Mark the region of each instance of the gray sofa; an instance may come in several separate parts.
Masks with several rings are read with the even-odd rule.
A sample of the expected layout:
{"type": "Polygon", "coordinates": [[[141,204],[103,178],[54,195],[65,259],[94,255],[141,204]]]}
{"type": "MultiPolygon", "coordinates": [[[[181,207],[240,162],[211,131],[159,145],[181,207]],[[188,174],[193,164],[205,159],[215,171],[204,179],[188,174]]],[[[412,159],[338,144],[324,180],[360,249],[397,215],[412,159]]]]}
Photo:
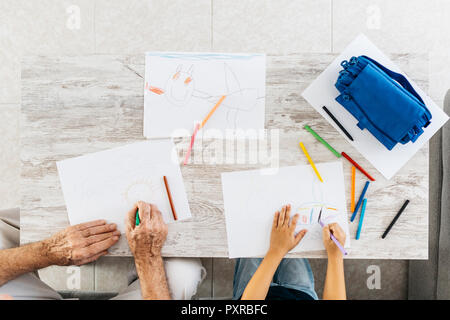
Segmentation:
{"type": "MultiPolygon", "coordinates": [[[[425,261],[410,261],[409,266],[408,299],[450,299],[450,187],[450,125],[448,122],[433,138],[430,142],[430,159],[429,220],[429,260],[425,261]]],[[[444,101],[444,110],[450,115],[450,89],[446,95],[444,101]]]]}

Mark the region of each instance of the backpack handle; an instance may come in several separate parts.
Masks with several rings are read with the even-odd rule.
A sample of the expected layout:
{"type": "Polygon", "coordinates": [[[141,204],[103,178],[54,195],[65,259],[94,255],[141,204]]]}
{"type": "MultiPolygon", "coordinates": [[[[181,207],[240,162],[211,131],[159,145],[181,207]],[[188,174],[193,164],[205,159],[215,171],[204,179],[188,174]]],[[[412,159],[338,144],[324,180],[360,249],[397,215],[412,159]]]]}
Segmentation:
{"type": "Polygon", "coordinates": [[[366,56],[361,56],[368,60],[375,64],[375,65],[381,69],[392,78],[397,81],[400,85],[418,99],[421,103],[425,105],[425,104],[421,97],[420,96],[414,89],[407,79],[403,75],[390,70],[371,58],[366,56]]]}

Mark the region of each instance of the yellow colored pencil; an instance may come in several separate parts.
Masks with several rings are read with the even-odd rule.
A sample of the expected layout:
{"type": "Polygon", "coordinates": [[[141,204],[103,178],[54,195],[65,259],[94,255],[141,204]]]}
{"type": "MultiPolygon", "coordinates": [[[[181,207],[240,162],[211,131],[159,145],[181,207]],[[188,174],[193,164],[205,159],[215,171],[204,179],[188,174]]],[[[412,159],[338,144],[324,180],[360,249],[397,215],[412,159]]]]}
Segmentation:
{"type": "Polygon", "coordinates": [[[227,96],[223,95],[216,104],[211,110],[206,117],[205,117],[200,126],[200,130],[203,127],[212,115],[221,104],[225,98],[227,96]]]}
{"type": "Polygon", "coordinates": [[[351,212],[353,212],[355,208],[355,166],[352,166],[351,171],[351,212]]]}
{"type": "Polygon", "coordinates": [[[316,174],[320,181],[323,182],[323,180],[314,163],[311,158],[302,142],[299,143],[299,144],[302,150],[307,158],[309,162],[316,174]]]}

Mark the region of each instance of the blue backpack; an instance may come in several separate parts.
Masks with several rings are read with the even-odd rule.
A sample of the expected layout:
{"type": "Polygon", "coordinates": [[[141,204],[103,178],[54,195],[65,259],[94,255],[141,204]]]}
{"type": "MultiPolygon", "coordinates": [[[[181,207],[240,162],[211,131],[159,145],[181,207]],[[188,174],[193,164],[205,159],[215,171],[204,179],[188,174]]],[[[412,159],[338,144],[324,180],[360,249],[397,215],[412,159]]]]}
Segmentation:
{"type": "Polygon", "coordinates": [[[357,125],[361,130],[366,129],[390,151],[398,143],[407,144],[410,140],[413,144],[423,132],[422,128],[426,128],[430,123],[432,116],[421,98],[404,76],[388,69],[374,60],[366,56],[352,57],[349,61],[343,60],[340,65],[344,68],[340,73],[335,85],[341,94],[335,99],[359,121],[357,125]]]}

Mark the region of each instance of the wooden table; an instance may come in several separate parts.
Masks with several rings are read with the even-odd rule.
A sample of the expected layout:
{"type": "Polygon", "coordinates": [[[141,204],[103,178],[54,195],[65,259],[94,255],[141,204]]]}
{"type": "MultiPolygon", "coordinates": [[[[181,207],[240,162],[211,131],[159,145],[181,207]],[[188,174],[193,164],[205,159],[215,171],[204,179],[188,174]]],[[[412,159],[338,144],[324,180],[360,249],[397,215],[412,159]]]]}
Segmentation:
{"type": "MultiPolygon", "coordinates": [[[[41,56],[25,57],[22,63],[22,82],[21,157],[22,167],[21,190],[21,242],[26,243],[43,239],[68,226],[67,214],[55,162],[64,159],[115,147],[143,139],[143,116],[144,54],[115,56],[101,55],[45,57],[41,56]]],[[[345,150],[377,179],[369,188],[367,208],[361,240],[354,240],[357,224],[350,224],[352,238],[349,258],[412,259],[428,259],[428,145],[421,149],[395,177],[388,182],[318,114],[301,96],[302,92],[325,68],[335,58],[336,54],[293,54],[267,57],[266,102],[266,129],[278,134],[279,144],[275,142],[273,153],[280,166],[308,163],[298,149],[298,141],[303,140],[318,162],[343,161],[348,199],[350,192],[350,164],[345,160],[339,160],[302,128],[306,124],[310,125],[338,150],[345,150]],[[385,241],[381,239],[381,235],[407,197],[412,201],[385,241]]],[[[220,172],[264,167],[264,164],[199,164],[181,167],[193,217],[191,221],[171,224],[167,241],[162,253],[166,256],[228,257],[220,172]]],[[[390,57],[426,91],[428,83],[427,56],[418,54],[397,54],[390,57]]],[[[112,255],[131,255],[124,236],[119,244],[110,250],[112,255]]],[[[325,257],[325,251],[294,254],[298,257],[325,257]]],[[[357,173],[357,197],[366,179],[363,175],[357,173]]],[[[187,143],[185,139],[176,142],[181,154],[187,143]]],[[[204,151],[214,145],[215,140],[203,141],[204,151]]]]}

